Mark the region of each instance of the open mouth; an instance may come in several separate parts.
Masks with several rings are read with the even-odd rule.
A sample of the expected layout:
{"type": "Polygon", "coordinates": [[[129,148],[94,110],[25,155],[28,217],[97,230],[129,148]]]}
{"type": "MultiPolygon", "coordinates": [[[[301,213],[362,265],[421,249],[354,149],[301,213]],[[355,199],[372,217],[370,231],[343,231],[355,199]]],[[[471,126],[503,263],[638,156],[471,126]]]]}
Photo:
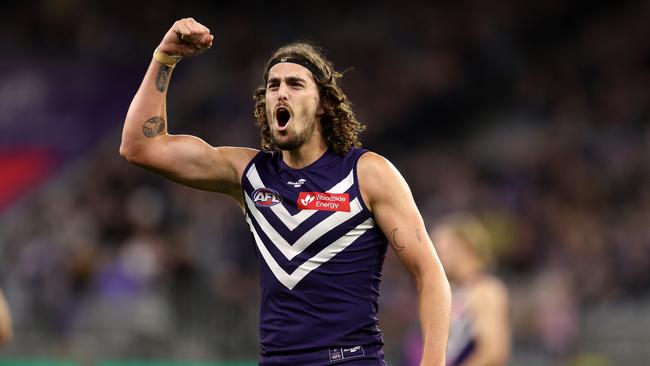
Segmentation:
{"type": "Polygon", "coordinates": [[[276,116],[276,120],[280,128],[284,128],[287,124],[289,121],[291,117],[291,115],[288,109],[284,107],[278,107],[275,112],[276,116]]]}

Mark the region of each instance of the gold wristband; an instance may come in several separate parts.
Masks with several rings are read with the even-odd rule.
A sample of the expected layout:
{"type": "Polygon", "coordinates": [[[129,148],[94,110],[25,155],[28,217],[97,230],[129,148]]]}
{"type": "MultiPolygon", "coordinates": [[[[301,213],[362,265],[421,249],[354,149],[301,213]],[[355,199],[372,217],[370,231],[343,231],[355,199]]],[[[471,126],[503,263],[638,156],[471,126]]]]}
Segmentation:
{"type": "Polygon", "coordinates": [[[154,52],[153,57],[157,62],[170,68],[174,68],[178,62],[182,59],[182,57],[177,55],[168,55],[160,51],[156,48],[154,52]]]}

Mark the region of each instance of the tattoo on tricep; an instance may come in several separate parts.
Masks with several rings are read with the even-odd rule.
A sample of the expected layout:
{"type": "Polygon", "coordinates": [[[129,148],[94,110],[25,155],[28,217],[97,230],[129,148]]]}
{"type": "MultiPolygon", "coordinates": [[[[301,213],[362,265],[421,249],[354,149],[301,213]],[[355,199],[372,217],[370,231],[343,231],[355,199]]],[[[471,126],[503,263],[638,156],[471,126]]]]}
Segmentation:
{"type": "Polygon", "coordinates": [[[172,69],[172,68],[169,67],[165,65],[160,65],[155,81],[155,86],[157,90],[161,92],[165,92],[168,86],[172,69]]]}
{"type": "Polygon", "coordinates": [[[148,138],[154,137],[160,133],[165,129],[165,122],[163,118],[159,116],[155,116],[144,122],[143,127],[143,134],[148,138]]]}
{"type": "Polygon", "coordinates": [[[392,230],[391,235],[392,240],[390,241],[395,251],[396,252],[400,252],[405,249],[405,246],[401,245],[398,244],[396,236],[398,229],[397,227],[392,230]]]}

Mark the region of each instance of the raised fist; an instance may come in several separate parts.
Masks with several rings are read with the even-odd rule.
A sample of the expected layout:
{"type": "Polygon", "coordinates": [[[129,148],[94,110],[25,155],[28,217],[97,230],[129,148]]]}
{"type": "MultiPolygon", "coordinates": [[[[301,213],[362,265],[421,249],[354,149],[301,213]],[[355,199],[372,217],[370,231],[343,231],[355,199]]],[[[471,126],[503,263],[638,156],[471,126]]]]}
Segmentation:
{"type": "Polygon", "coordinates": [[[180,56],[184,58],[198,55],[212,46],[213,36],[208,28],[197,22],[192,18],[185,18],[175,22],[170,29],[165,35],[158,47],[158,50],[170,56],[180,56]]]}

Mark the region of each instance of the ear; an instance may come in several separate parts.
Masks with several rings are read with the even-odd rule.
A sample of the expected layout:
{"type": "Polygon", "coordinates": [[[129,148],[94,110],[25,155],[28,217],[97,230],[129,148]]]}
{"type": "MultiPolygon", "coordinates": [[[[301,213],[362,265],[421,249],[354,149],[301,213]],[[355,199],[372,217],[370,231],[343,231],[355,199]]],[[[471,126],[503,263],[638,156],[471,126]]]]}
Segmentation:
{"type": "Polygon", "coordinates": [[[323,116],[325,113],[323,106],[323,101],[321,97],[319,95],[318,106],[316,113],[316,116],[319,117],[323,116]]]}

